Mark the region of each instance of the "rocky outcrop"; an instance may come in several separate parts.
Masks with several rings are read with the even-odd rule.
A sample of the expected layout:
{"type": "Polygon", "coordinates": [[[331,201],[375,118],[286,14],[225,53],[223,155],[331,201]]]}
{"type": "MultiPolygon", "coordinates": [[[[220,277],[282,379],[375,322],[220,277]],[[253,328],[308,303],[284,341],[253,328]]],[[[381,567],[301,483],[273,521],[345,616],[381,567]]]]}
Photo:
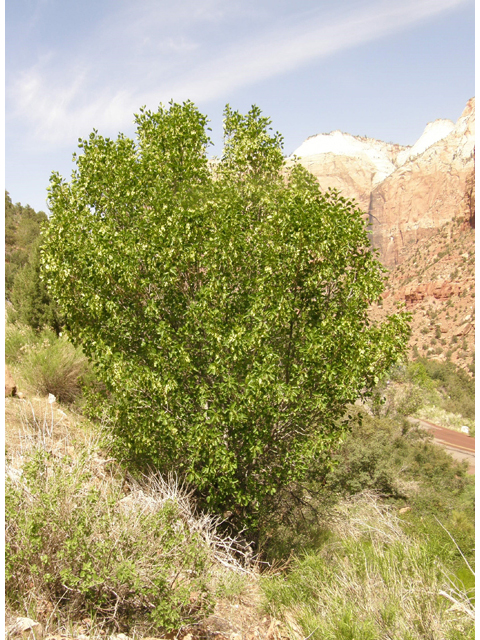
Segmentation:
{"type": "Polygon", "coordinates": [[[380,251],[380,260],[387,266],[391,267],[402,262],[405,247],[429,236],[433,231],[454,218],[461,217],[473,228],[475,203],[474,170],[475,99],[471,98],[456,125],[449,120],[441,119],[428,124],[422,135],[411,148],[336,131],[309,137],[294,153],[288,162],[295,162],[293,157],[316,177],[322,189],[335,188],[347,199],[355,199],[368,216],[371,227],[372,244],[380,251]]]}
{"type": "MultiPolygon", "coordinates": [[[[469,288],[469,282],[439,281],[437,282],[432,282],[412,284],[399,288],[395,293],[395,299],[406,303],[407,308],[417,303],[422,302],[425,298],[432,297],[437,300],[441,301],[445,301],[454,296],[458,296],[469,288]]],[[[386,297],[389,295],[388,289],[383,296],[386,297]]]]}
{"type": "Polygon", "coordinates": [[[452,121],[446,119],[439,119],[431,123],[428,123],[423,133],[414,145],[400,152],[397,157],[397,162],[398,166],[401,166],[407,162],[422,154],[427,148],[446,137],[454,129],[455,125],[452,121]]]}
{"type": "Polygon", "coordinates": [[[421,153],[407,160],[372,191],[369,209],[369,220],[372,226],[372,243],[380,252],[380,260],[387,266],[391,267],[402,262],[402,254],[406,245],[416,243],[422,238],[427,237],[437,228],[456,217],[460,217],[474,220],[474,175],[474,151],[475,119],[474,112],[475,100],[471,99],[456,124],[447,135],[429,146],[421,153]]]}
{"type": "Polygon", "coordinates": [[[310,172],[316,177],[322,190],[326,190],[330,188],[338,189],[343,197],[356,200],[362,210],[368,211],[371,190],[397,169],[397,157],[400,152],[407,152],[410,148],[360,136],[355,136],[339,131],[335,131],[328,134],[318,134],[307,139],[292,155],[310,172]]]}

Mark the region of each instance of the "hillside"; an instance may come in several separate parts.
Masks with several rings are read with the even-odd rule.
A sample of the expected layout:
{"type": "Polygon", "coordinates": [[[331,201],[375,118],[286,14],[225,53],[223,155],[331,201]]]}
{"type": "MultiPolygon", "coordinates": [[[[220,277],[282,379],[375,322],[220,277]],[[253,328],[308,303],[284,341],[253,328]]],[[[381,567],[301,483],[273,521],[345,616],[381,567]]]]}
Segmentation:
{"type": "Polygon", "coordinates": [[[475,232],[465,220],[459,219],[445,224],[431,236],[409,246],[402,263],[390,271],[382,305],[372,310],[372,317],[376,319],[393,311],[398,303],[404,303],[407,309],[412,312],[412,333],[409,343],[412,357],[420,355],[441,361],[452,360],[459,368],[474,372],[475,326],[475,232]]]}

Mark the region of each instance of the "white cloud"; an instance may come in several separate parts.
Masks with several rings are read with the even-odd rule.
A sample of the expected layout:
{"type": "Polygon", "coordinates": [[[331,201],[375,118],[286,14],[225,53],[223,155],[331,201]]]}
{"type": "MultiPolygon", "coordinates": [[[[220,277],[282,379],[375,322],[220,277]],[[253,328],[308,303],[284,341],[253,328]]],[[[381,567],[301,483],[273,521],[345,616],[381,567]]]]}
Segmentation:
{"type": "Polygon", "coordinates": [[[316,58],[326,57],[337,52],[387,35],[446,10],[463,4],[463,0],[404,0],[400,3],[386,2],[369,3],[356,12],[332,17],[327,21],[319,20],[315,22],[277,30],[267,35],[264,39],[233,47],[221,60],[207,62],[172,86],[172,92],[195,96],[195,100],[206,100],[219,97],[227,91],[249,83],[257,82],[293,69],[316,58]]]}
{"type": "Polygon", "coordinates": [[[50,145],[71,144],[77,137],[86,135],[94,127],[110,135],[130,126],[135,111],[144,103],[153,109],[161,101],[189,99],[201,102],[223,97],[227,100],[230,91],[294,69],[312,60],[377,39],[464,4],[466,0],[371,0],[340,10],[337,2],[329,13],[318,10],[278,17],[274,10],[257,14],[261,24],[255,28],[255,4],[214,0],[186,0],[169,4],[155,0],[134,3],[121,1],[117,13],[98,26],[88,42],[83,42],[74,53],[52,51],[31,68],[19,74],[7,88],[12,116],[30,125],[36,138],[50,145]],[[244,26],[241,38],[229,41],[236,24],[244,26]]]}

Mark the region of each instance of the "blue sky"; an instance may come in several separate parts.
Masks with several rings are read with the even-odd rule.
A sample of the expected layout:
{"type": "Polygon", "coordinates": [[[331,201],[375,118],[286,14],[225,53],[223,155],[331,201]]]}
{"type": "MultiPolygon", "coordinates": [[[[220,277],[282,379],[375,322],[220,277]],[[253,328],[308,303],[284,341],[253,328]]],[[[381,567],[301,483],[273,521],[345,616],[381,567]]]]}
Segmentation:
{"type": "Polygon", "coordinates": [[[79,137],[87,137],[94,127],[103,135],[116,136],[119,131],[134,136],[133,115],[143,105],[155,110],[160,102],[191,100],[211,119],[213,153],[221,153],[223,109],[226,103],[243,112],[256,103],[285,137],[285,153],[291,153],[308,136],[337,129],[402,144],[414,144],[428,122],[440,118],[457,119],[474,91],[474,0],[168,0],[6,0],[6,170],[5,185],[13,201],[46,210],[46,188],[53,169],[68,178],[74,166],[71,161],[79,137]]]}

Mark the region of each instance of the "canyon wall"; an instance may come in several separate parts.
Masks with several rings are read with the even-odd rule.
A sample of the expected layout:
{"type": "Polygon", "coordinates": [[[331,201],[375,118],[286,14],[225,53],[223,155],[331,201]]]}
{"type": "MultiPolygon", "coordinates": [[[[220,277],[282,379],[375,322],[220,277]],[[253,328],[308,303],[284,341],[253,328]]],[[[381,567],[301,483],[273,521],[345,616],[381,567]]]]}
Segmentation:
{"type": "Polygon", "coordinates": [[[475,99],[471,98],[456,124],[448,120],[437,120],[427,125],[422,135],[411,148],[336,131],[310,137],[292,154],[296,159],[316,177],[322,189],[337,188],[345,198],[356,200],[369,219],[373,246],[379,250],[379,258],[388,268],[402,263],[406,248],[424,238],[450,220],[461,216],[474,228],[475,99]]]}
{"type": "Polygon", "coordinates": [[[420,154],[409,159],[372,190],[368,212],[371,225],[373,246],[380,250],[380,260],[390,267],[403,262],[403,254],[407,245],[416,243],[454,218],[465,217],[473,226],[474,214],[474,168],[475,130],[474,99],[471,99],[455,126],[447,135],[429,146],[420,154]]]}

